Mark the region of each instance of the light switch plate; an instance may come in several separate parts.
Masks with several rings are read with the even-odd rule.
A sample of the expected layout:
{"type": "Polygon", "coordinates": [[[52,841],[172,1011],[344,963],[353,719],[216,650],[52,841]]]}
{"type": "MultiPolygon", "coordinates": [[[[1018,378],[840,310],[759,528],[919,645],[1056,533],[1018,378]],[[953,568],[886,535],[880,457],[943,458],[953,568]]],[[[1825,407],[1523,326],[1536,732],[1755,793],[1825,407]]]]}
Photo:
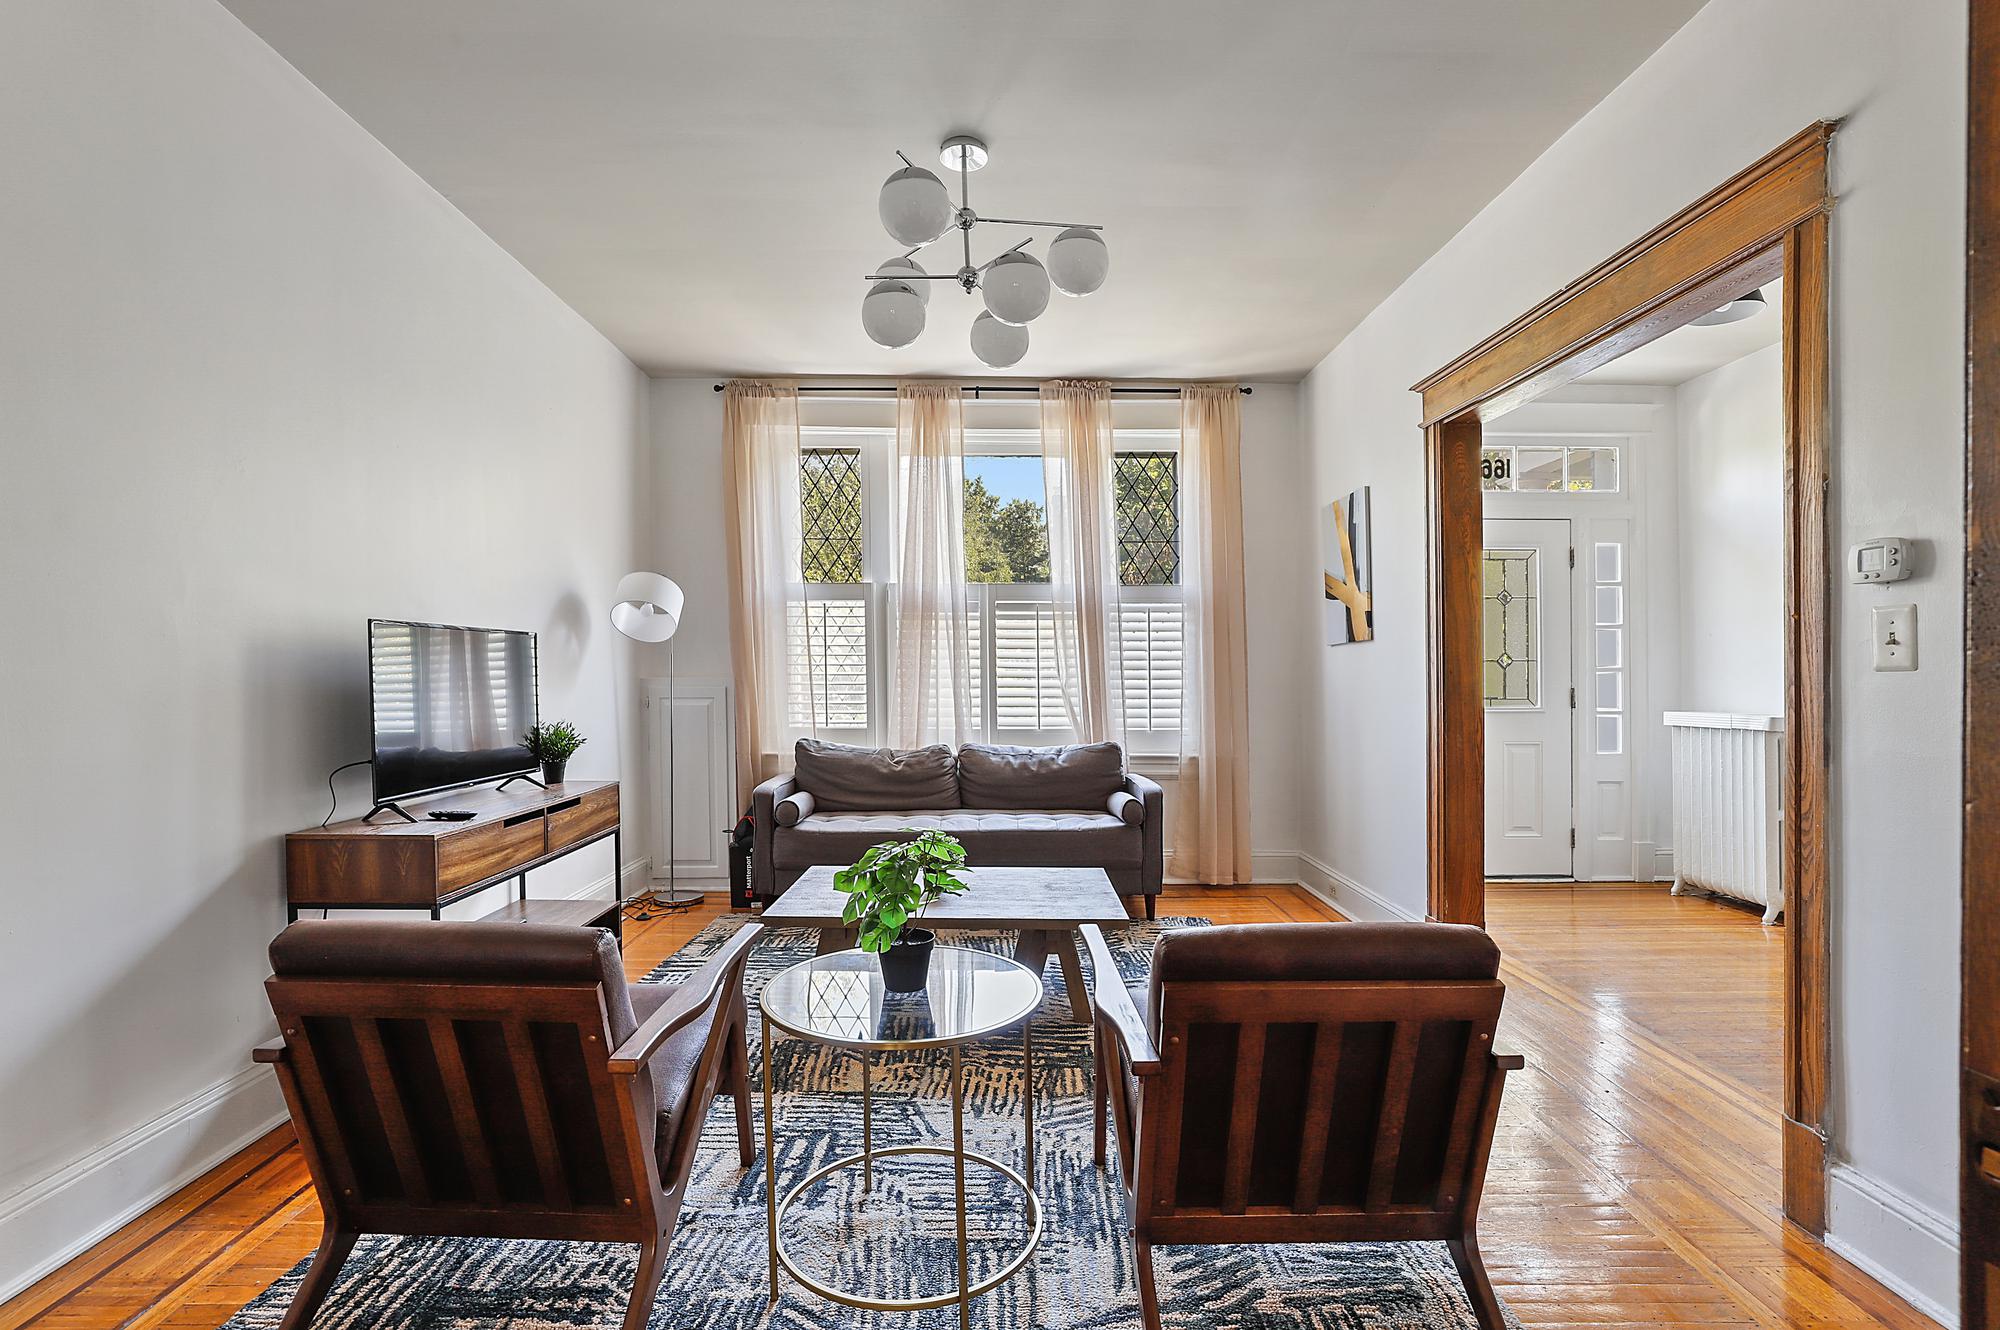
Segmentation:
{"type": "Polygon", "coordinates": [[[1916,608],[1914,604],[1875,605],[1872,609],[1873,648],[1873,668],[1877,671],[1915,671],[1918,667],[1918,650],[1916,608]]]}

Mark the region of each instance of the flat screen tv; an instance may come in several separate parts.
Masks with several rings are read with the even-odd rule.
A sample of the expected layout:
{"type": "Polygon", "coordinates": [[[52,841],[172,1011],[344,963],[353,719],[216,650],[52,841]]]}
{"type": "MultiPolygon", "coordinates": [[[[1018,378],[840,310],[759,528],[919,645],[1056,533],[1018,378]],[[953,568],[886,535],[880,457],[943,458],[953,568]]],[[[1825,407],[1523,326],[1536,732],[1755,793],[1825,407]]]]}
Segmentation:
{"type": "Polygon", "coordinates": [[[374,797],[377,804],[532,772],[538,766],[522,743],[523,732],[538,721],[537,640],[534,633],[375,619],[369,620],[374,797]]]}

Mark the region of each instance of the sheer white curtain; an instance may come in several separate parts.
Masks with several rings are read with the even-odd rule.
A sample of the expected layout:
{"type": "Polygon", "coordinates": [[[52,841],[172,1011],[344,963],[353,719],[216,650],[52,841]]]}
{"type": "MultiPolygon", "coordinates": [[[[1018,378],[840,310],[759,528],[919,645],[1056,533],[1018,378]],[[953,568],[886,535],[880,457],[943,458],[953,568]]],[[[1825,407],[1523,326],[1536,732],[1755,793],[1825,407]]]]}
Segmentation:
{"type": "Polygon", "coordinates": [[[953,747],[976,737],[969,604],[963,544],[964,465],[962,395],[958,384],[905,382],[898,385],[895,478],[899,522],[890,744],[903,749],[943,742],[953,747]]]}
{"type": "Polygon", "coordinates": [[[1247,677],[1240,456],[1240,398],[1236,383],[1188,385],[1183,388],[1180,447],[1180,548],[1184,614],[1183,752],[1168,873],[1211,886],[1247,882],[1252,878],[1249,836],[1247,677]]]}
{"type": "Polygon", "coordinates": [[[798,730],[790,715],[789,701],[793,680],[791,611],[802,587],[800,516],[800,432],[796,386],[791,382],[736,380],[726,384],[724,406],[724,461],[732,642],[734,654],[738,807],[747,807],[753,786],[788,767],[798,730]]]}
{"type": "Polygon", "coordinates": [[[1049,381],[1040,386],[1040,412],[1058,672],[1065,705],[1081,741],[1124,740],[1122,674],[1119,663],[1119,570],[1115,537],[1114,450],[1110,384],[1102,381],[1049,381]]]}

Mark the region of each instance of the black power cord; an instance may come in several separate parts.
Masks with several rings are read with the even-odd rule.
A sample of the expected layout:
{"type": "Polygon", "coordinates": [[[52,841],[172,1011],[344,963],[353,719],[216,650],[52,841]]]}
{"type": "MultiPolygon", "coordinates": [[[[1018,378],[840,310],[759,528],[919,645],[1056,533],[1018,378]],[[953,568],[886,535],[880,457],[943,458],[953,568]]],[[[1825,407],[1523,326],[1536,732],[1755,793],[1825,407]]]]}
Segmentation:
{"type": "Polygon", "coordinates": [[[337,767],[330,772],[327,779],[331,804],[328,813],[320,825],[323,829],[329,824],[334,813],[337,809],[337,794],[334,783],[334,778],[343,771],[361,766],[372,765],[372,759],[363,759],[337,767]]]}

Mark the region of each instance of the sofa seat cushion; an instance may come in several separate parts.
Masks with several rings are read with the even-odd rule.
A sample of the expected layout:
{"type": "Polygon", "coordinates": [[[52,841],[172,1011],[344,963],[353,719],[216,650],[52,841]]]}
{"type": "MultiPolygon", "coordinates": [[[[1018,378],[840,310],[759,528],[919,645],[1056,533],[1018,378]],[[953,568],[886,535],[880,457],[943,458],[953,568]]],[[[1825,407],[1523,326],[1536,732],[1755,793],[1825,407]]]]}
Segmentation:
{"type": "Polygon", "coordinates": [[[777,869],[850,864],[871,846],[886,840],[907,840],[926,830],[949,832],[964,844],[970,866],[1075,866],[1133,868],[1140,867],[1144,844],[1139,829],[1101,809],[1034,811],[963,809],[952,811],[914,810],[903,812],[815,812],[792,827],[780,828],[774,839],[772,862],[777,869]]]}

